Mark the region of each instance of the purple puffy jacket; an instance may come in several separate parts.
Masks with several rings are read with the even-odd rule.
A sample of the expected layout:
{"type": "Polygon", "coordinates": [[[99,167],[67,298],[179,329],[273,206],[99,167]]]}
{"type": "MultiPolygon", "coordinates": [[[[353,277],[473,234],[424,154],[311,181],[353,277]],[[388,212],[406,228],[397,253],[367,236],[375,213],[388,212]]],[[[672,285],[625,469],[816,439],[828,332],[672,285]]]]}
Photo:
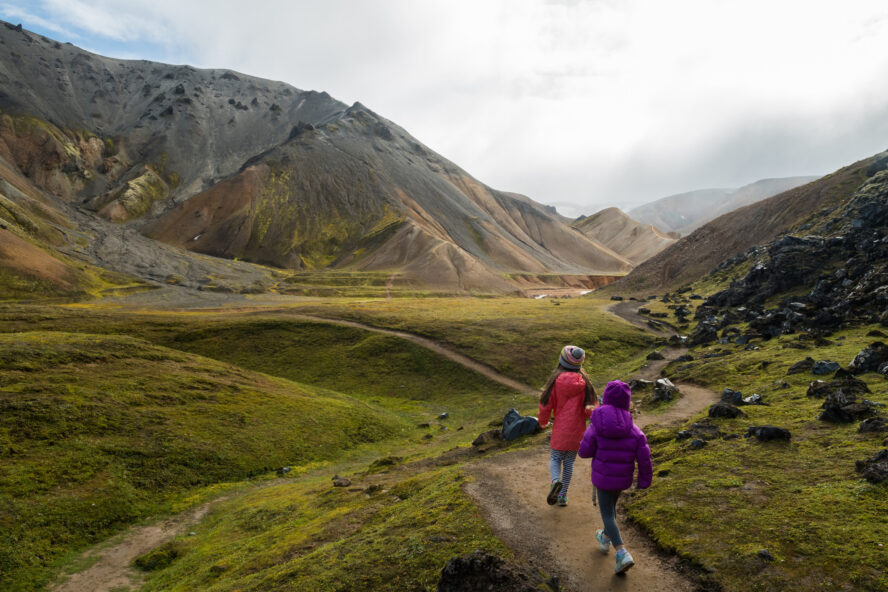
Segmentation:
{"type": "Polygon", "coordinates": [[[631,391],[626,383],[619,381],[612,381],[605,387],[602,398],[602,404],[593,411],[590,425],[584,435],[577,454],[583,458],[592,458],[592,482],[599,489],[610,491],[629,489],[632,485],[636,461],[638,465],[638,489],[645,489],[651,485],[653,472],[650,451],[645,435],[633,422],[630,412],[631,391]]]}

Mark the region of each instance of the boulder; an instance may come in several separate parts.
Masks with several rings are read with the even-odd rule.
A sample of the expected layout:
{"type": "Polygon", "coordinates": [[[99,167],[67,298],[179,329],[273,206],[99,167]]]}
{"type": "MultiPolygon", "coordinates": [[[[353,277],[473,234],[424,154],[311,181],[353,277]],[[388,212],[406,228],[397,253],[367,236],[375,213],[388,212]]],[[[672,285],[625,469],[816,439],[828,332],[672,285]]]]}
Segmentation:
{"type": "Polygon", "coordinates": [[[538,570],[509,563],[484,551],[476,550],[470,555],[452,558],[443,568],[436,588],[437,592],[468,592],[492,590],[499,592],[535,592],[546,591],[555,592],[560,588],[556,578],[546,579],[538,570]]]}
{"type": "Polygon", "coordinates": [[[811,370],[814,367],[815,361],[812,357],[806,357],[805,359],[794,364],[788,369],[787,374],[793,374],[807,372],[811,370]]]}
{"type": "Polygon", "coordinates": [[[725,402],[719,402],[710,406],[708,414],[710,418],[737,418],[745,415],[742,411],[733,405],[725,402]]]}
{"type": "Polygon", "coordinates": [[[848,423],[860,420],[874,414],[874,408],[871,402],[867,401],[858,402],[856,394],[848,394],[840,390],[836,390],[827,395],[826,399],[821,407],[824,411],[820,414],[819,419],[825,421],[836,423],[848,423]]]}
{"type": "Polygon", "coordinates": [[[634,379],[629,382],[630,389],[633,393],[639,390],[643,390],[651,387],[655,384],[651,381],[642,379],[634,379]]]}
{"type": "Polygon", "coordinates": [[[675,395],[679,392],[673,383],[667,378],[662,378],[657,380],[655,386],[654,386],[653,401],[657,402],[662,401],[671,401],[675,395]]]}
{"type": "Polygon", "coordinates": [[[791,433],[786,429],[774,426],[750,426],[747,431],[746,438],[754,437],[760,441],[785,440],[791,440],[791,433]]]}
{"type": "Polygon", "coordinates": [[[677,434],[677,439],[694,438],[705,440],[709,440],[716,439],[722,436],[722,433],[717,425],[711,423],[709,419],[706,419],[700,422],[696,422],[690,426],[687,430],[683,430],[678,434],[684,434],[679,438],[677,434]]]}
{"type": "Polygon", "coordinates": [[[489,430],[478,435],[471,445],[477,447],[483,446],[502,439],[502,432],[498,429],[493,430],[489,430]]]}
{"type": "Polygon", "coordinates": [[[865,382],[853,377],[849,377],[826,382],[821,380],[817,380],[810,383],[806,393],[807,397],[824,398],[836,391],[840,391],[848,395],[863,395],[871,392],[865,382]]]}
{"type": "Polygon", "coordinates": [[[865,420],[859,425],[858,432],[861,433],[884,432],[888,431],[888,421],[882,417],[873,417],[865,420]]]}
{"type": "Polygon", "coordinates": [[[731,389],[726,387],[723,391],[721,401],[733,405],[737,405],[741,404],[743,399],[742,392],[731,389]]]}
{"type": "Polygon", "coordinates": [[[706,446],[706,442],[703,440],[697,439],[695,439],[691,441],[690,446],[691,449],[698,449],[702,448],[706,446]]]}
{"type": "Polygon", "coordinates": [[[332,479],[333,487],[348,487],[351,485],[351,481],[349,479],[335,475],[332,479]]]}
{"type": "Polygon", "coordinates": [[[661,360],[665,359],[663,355],[660,351],[656,350],[655,350],[651,352],[646,356],[647,361],[648,360],[661,360]]]}
{"type": "Polygon", "coordinates": [[[860,374],[866,372],[877,371],[880,366],[888,361],[888,346],[881,342],[874,342],[869,346],[860,351],[854,358],[849,365],[849,370],[855,374],[860,374]]]}
{"type": "Polygon", "coordinates": [[[815,362],[811,369],[811,372],[816,375],[822,375],[831,373],[837,371],[841,366],[836,362],[825,360],[815,362]]]}
{"type": "Polygon", "coordinates": [[[717,325],[706,322],[700,322],[688,337],[688,344],[692,346],[701,345],[717,341],[718,339],[718,330],[717,325]]]}
{"type": "Polygon", "coordinates": [[[876,484],[884,482],[888,479],[888,449],[883,449],[872,457],[864,461],[856,461],[855,466],[856,471],[862,474],[865,479],[871,483],[876,484]]]}

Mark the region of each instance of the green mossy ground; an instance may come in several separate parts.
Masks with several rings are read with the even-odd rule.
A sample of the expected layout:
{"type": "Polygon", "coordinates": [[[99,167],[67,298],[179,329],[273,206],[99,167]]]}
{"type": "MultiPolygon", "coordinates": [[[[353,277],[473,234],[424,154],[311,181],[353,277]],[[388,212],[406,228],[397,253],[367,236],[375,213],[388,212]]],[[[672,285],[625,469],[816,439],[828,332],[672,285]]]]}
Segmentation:
{"type": "Polygon", "coordinates": [[[302,590],[314,592],[353,590],[401,591],[434,589],[442,566],[452,557],[483,548],[501,555],[509,555],[501,543],[494,538],[472,503],[460,490],[465,479],[455,467],[431,470],[394,481],[381,488],[365,487],[333,488],[328,480],[311,479],[263,488],[219,506],[202,524],[197,535],[177,540],[180,555],[169,567],[153,576],[143,590],[232,590],[255,591],[302,590]]]}
{"type": "MultiPolygon", "coordinates": [[[[691,450],[689,440],[675,440],[677,431],[706,417],[705,412],[676,428],[649,432],[657,475],[652,489],[635,493],[627,506],[630,516],[645,528],[660,545],[703,567],[708,580],[727,590],[888,590],[886,571],[888,552],[888,486],[869,484],[855,472],[855,461],[866,459],[885,447],[885,433],[858,434],[858,423],[836,425],[818,420],[823,400],[805,396],[811,381],[831,378],[807,373],[787,375],[788,367],[808,356],[847,365],[858,352],[876,339],[865,335],[876,326],[843,330],[829,337],[829,343],[819,346],[794,334],[754,343],[759,349],[748,351],[734,343],[692,348],[693,363],[672,363],[664,371],[674,382],[691,382],[720,392],[727,387],[747,394],[760,393],[768,406],[742,406],[745,418],[712,420],[729,439],[710,440],[701,450],[691,450]],[[743,437],[749,426],[773,425],[791,430],[791,442],[761,442],[743,437]],[[767,550],[776,560],[772,562],[758,557],[759,550],[767,550]],[[706,354],[727,354],[722,357],[704,358],[706,354]]],[[[879,374],[861,375],[872,391],[869,400],[888,404],[888,385],[879,374]]]]}
{"type": "Polygon", "coordinates": [[[156,346],[131,337],[47,332],[0,334],[0,525],[0,590],[31,590],[46,578],[46,566],[68,551],[101,540],[122,527],[168,508],[174,497],[213,483],[239,480],[287,465],[299,466],[332,459],[359,445],[400,437],[414,429],[397,416],[344,395],[246,371],[227,364],[156,346]]]}
{"type": "Polygon", "coordinates": [[[447,345],[468,356],[531,385],[541,387],[557,364],[558,354],[563,346],[570,343],[583,347],[588,352],[585,368],[600,385],[615,377],[625,377],[631,365],[625,363],[634,353],[653,344],[655,340],[649,333],[631,326],[603,309],[610,302],[593,298],[578,298],[557,300],[514,298],[442,298],[430,297],[421,299],[377,300],[333,300],[296,306],[295,310],[326,317],[354,320],[371,325],[424,335],[447,345]]]}
{"type": "MultiPolygon", "coordinates": [[[[65,307],[9,305],[0,308],[0,453],[4,454],[0,476],[0,572],[4,589],[24,590],[51,577],[53,567],[74,559],[75,552],[147,517],[184,509],[224,490],[235,493],[194,530],[154,558],[146,590],[257,590],[432,589],[443,564],[452,556],[483,548],[506,555],[460,489],[460,467],[403,466],[467,444],[512,405],[532,415],[536,404],[401,339],[287,317],[291,311],[333,316],[429,335],[512,376],[541,385],[564,343],[582,344],[591,353],[586,365],[597,385],[633,374],[655,340],[604,312],[605,301],[588,298],[551,302],[508,298],[427,298],[389,300],[338,299],[257,313],[129,313],[83,305],[65,307]],[[268,481],[270,469],[286,464],[295,468],[282,482],[268,481]],[[335,472],[352,478],[352,488],[332,488],[329,477],[335,472]],[[349,434],[349,438],[318,439],[326,431],[349,434]],[[398,467],[381,466],[378,460],[399,456],[398,467]],[[355,433],[365,444],[348,448],[355,433]],[[321,400],[329,415],[313,413],[321,400]]],[[[791,443],[763,443],[743,438],[712,440],[699,451],[674,438],[679,427],[649,430],[655,461],[654,488],[628,496],[627,511],[659,544],[704,569],[704,578],[725,590],[888,589],[884,574],[888,505],[885,486],[869,485],[854,472],[854,463],[881,450],[883,435],[857,434],[856,425],[836,426],[817,420],[821,402],[804,396],[813,374],[785,375],[789,365],[807,356],[846,363],[872,340],[866,327],[836,333],[824,347],[791,335],[758,343],[753,352],[731,344],[693,348],[694,362],[667,366],[666,373],[672,380],[762,394],[769,406],[744,407],[747,418],[716,421],[724,434],[744,434],[749,425],[775,425],[792,430],[791,443]],[[764,548],[776,558],[770,563],[757,555],[764,548]]],[[[874,401],[888,402],[885,380],[865,374],[874,401]]]]}

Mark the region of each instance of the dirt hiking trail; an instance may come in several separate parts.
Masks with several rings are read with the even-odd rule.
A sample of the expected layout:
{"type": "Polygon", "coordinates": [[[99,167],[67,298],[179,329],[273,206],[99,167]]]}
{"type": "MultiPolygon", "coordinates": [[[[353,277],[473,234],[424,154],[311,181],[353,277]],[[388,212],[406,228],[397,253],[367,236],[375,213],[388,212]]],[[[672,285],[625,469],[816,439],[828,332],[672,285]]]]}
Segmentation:
{"type": "MultiPolygon", "coordinates": [[[[578,592],[630,591],[692,592],[697,587],[680,573],[678,558],[666,556],[637,528],[627,522],[622,507],[618,511],[618,521],[624,541],[637,564],[624,575],[614,576],[615,555],[613,549],[606,556],[600,552],[593,533],[602,526],[599,510],[592,503],[590,460],[577,458],[569,491],[568,507],[548,506],[545,501],[550,481],[549,468],[549,446],[542,445],[530,449],[483,458],[469,466],[468,471],[474,479],[466,488],[467,493],[475,500],[495,534],[522,559],[551,575],[558,576],[563,590],[578,592]]],[[[683,397],[667,411],[654,415],[640,414],[633,419],[641,427],[684,420],[718,400],[716,393],[692,385],[678,384],[683,397]]],[[[669,348],[661,350],[666,359],[648,362],[634,377],[655,380],[665,364],[686,352],[685,348],[669,348]]],[[[619,314],[612,306],[611,311],[624,318],[632,316],[640,303],[620,304],[619,314]]],[[[637,316],[628,320],[649,330],[637,316]]],[[[655,466],[654,488],[657,481],[655,466]]]]}
{"type": "Polygon", "coordinates": [[[184,534],[206,516],[211,506],[229,497],[224,496],[152,525],[142,526],[133,526],[123,533],[112,538],[109,543],[100,544],[82,555],[80,559],[88,561],[96,560],[91,566],[82,571],[61,577],[46,589],[50,592],[110,592],[116,589],[138,590],[144,580],[144,574],[130,564],[141,555],[176,537],[184,534]]]}

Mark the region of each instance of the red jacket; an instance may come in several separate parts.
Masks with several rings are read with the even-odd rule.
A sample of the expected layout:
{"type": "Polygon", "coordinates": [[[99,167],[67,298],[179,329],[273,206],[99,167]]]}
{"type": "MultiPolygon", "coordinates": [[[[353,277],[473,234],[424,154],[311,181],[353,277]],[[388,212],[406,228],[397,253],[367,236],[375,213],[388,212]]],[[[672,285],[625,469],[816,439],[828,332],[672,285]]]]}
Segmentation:
{"type": "Polygon", "coordinates": [[[586,421],[591,415],[591,411],[587,411],[584,404],[585,396],[585,381],[579,372],[562,372],[557,378],[552,388],[548,405],[539,404],[538,422],[543,429],[548,425],[550,417],[554,412],[554,418],[550,444],[554,450],[571,451],[578,450],[582,438],[586,428],[586,421]]]}

